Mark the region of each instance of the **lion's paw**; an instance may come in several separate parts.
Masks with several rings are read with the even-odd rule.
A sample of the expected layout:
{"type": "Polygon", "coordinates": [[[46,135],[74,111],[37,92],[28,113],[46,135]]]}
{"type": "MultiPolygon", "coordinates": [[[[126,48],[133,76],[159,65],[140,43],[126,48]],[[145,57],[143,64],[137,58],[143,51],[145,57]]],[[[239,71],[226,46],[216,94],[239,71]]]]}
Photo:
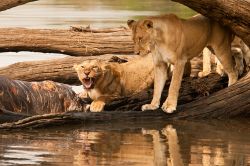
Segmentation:
{"type": "Polygon", "coordinates": [[[154,110],[155,110],[159,108],[159,106],[158,105],[146,104],[144,105],[143,105],[141,109],[143,110],[141,111],[154,110]]]}
{"type": "Polygon", "coordinates": [[[164,132],[162,133],[172,132],[176,132],[176,128],[175,130],[172,125],[168,125],[160,131],[164,132]]]}
{"type": "Polygon", "coordinates": [[[100,112],[104,110],[105,103],[102,101],[93,101],[90,106],[90,111],[93,112],[100,112]]]}
{"type": "Polygon", "coordinates": [[[161,108],[164,112],[169,113],[169,114],[174,112],[176,110],[176,106],[175,106],[172,104],[168,102],[165,102],[162,106],[161,108]]]}
{"type": "Polygon", "coordinates": [[[221,77],[225,77],[226,75],[225,71],[220,67],[217,67],[216,69],[216,73],[218,73],[221,77]]]}
{"type": "Polygon", "coordinates": [[[172,127],[174,126],[171,125],[167,125],[166,127],[161,130],[162,134],[166,136],[170,136],[176,134],[176,129],[172,127]]]}

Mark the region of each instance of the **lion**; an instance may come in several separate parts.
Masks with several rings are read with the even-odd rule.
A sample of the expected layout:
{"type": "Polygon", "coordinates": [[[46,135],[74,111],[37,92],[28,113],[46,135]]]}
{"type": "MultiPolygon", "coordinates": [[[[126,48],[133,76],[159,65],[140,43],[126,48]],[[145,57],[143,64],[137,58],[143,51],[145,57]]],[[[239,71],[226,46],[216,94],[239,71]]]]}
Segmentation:
{"type": "MultiPolygon", "coordinates": [[[[231,45],[231,49],[232,55],[234,59],[235,65],[235,67],[237,71],[239,76],[240,76],[243,74],[244,70],[247,71],[249,70],[250,62],[250,50],[248,46],[243,42],[243,40],[236,36],[235,37],[231,45]]],[[[203,53],[203,70],[200,72],[198,74],[199,77],[203,77],[206,76],[211,73],[212,69],[211,66],[211,58],[214,58],[213,51],[211,51],[207,48],[204,48],[203,53]]],[[[224,70],[222,65],[218,59],[218,58],[215,57],[214,62],[215,60],[216,68],[216,73],[217,73],[222,76],[225,76],[226,74],[224,70]]]]}
{"type": "Polygon", "coordinates": [[[152,86],[154,78],[153,67],[154,67],[151,54],[150,54],[143,57],[137,56],[128,62],[119,64],[117,63],[106,62],[99,60],[89,60],[85,61],[80,64],[74,66],[75,69],[82,84],[87,96],[93,100],[90,106],[90,112],[99,112],[103,111],[106,103],[110,102],[115,99],[132,95],[140,92],[152,86]]]}
{"type": "Polygon", "coordinates": [[[226,72],[229,78],[229,86],[233,84],[237,81],[238,77],[236,70],[234,69],[233,60],[230,51],[231,46],[230,46],[234,36],[230,30],[216,22],[201,15],[197,15],[188,19],[182,19],[173,14],[169,14],[165,15],[148,17],[137,21],[132,20],[128,20],[127,24],[132,31],[132,37],[135,44],[135,53],[142,55],[147,54],[151,52],[153,56],[155,78],[154,81],[154,91],[153,98],[150,104],[142,105],[142,111],[149,110],[155,110],[159,108],[161,95],[163,89],[167,78],[167,64],[170,63],[174,65],[168,96],[161,108],[165,113],[172,113],[176,110],[178,97],[184,70],[186,62],[196,56],[199,56],[204,48],[208,46],[212,47],[226,72]]]}

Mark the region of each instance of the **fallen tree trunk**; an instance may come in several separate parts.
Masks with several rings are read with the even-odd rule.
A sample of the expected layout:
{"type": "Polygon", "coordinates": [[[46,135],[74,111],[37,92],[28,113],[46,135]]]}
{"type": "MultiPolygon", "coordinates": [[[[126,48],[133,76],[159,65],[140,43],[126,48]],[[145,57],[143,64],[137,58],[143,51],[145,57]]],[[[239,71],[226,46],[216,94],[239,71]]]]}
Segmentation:
{"type": "Polygon", "coordinates": [[[38,1],[36,0],[1,0],[0,3],[0,11],[3,11],[17,6],[25,4],[29,2],[38,1]]]}
{"type": "MultiPolygon", "coordinates": [[[[73,120],[75,115],[79,116],[87,116],[86,120],[91,120],[89,121],[98,120],[104,120],[111,115],[113,120],[113,118],[120,120],[127,117],[132,118],[136,114],[137,119],[140,113],[142,120],[146,118],[154,112],[146,113],[140,111],[141,105],[149,102],[152,98],[152,89],[133,96],[116,100],[106,106],[105,109],[107,111],[100,113],[93,113],[87,112],[83,113],[72,113],[48,115],[35,116],[35,122],[33,122],[34,118],[31,117],[31,124],[40,126],[44,123],[52,123],[65,122],[73,120]],[[39,122],[37,124],[37,119],[39,122]],[[50,118],[48,119],[43,118],[50,118]],[[90,117],[90,119],[87,118],[90,117]]],[[[11,116],[13,116],[13,121],[23,118],[23,113],[29,113],[32,111],[38,114],[43,114],[47,113],[50,108],[46,108],[42,107],[42,103],[37,103],[37,100],[30,101],[28,106],[30,105],[34,105],[33,102],[42,108],[34,107],[27,107],[24,111],[20,111],[23,104],[18,104],[24,100],[25,102],[29,101],[26,96],[18,96],[16,92],[20,93],[17,87],[8,83],[6,86],[3,80],[3,87],[1,92],[6,95],[0,99],[2,103],[2,114],[0,114],[2,121],[4,117],[8,117],[8,120],[11,120],[11,116]],[[19,118],[17,113],[13,115],[5,111],[8,110],[13,112],[22,113],[19,118]],[[14,86],[16,90],[12,90],[14,86]],[[15,108],[19,106],[19,109],[15,108]]],[[[183,86],[181,89],[180,95],[179,104],[185,104],[209,94],[219,90],[226,86],[226,81],[219,76],[214,74],[208,77],[200,79],[188,78],[190,77],[185,78],[183,82],[183,86]],[[207,81],[210,83],[206,85],[207,81]]],[[[34,93],[34,83],[29,83],[25,83],[32,87],[24,90],[28,91],[26,93],[30,94],[34,93]]],[[[51,96],[45,95],[43,101],[51,100],[51,103],[58,102],[54,98],[52,102],[51,96]]],[[[159,114],[157,114],[156,118],[162,118],[166,117],[164,113],[162,114],[159,110],[159,114]]],[[[48,92],[48,84],[40,94],[42,95],[46,94],[46,89],[48,92]]],[[[165,98],[167,94],[167,90],[163,92],[165,98]]],[[[86,104],[83,104],[81,109],[85,109],[86,104]]],[[[75,100],[73,100],[73,106],[76,106],[75,100]]],[[[77,103],[87,103],[87,101],[79,102],[77,103]]],[[[49,85],[54,84],[51,82],[49,82],[49,85]]],[[[46,86],[41,83],[42,87],[46,86]]],[[[67,88],[65,90],[69,91],[67,88]]],[[[30,123],[27,125],[30,126],[30,123]]],[[[25,119],[25,123],[27,122],[25,119]]]]}
{"type": "Polygon", "coordinates": [[[250,46],[250,28],[249,30],[250,24],[250,1],[248,0],[228,0],[226,1],[216,0],[172,0],[183,4],[204,15],[211,18],[211,19],[216,20],[225,25],[231,28],[233,32],[243,39],[244,42],[249,46],[250,46]]]}
{"type": "Polygon", "coordinates": [[[32,115],[48,113],[55,113],[64,112],[72,110],[78,110],[80,111],[85,109],[85,105],[81,103],[81,101],[74,92],[68,85],[61,84],[50,81],[36,82],[28,82],[16,80],[11,80],[5,77],[0,77],[0,110],[2,110],[0,116],[5,115],[5,110],[13,112],[20,113],[23,115],[32,115]]]}
{"type": "MultiPolygon", "coordinates": [[[[25,62],[21,62],[10,65],[6,67],[0,68],[0,76],[5,76],[12,79],[27,81],[36,81],[51,80],[57,82],[69,84],[80,85],[80,82],[74,69],[73,70],[73,65],[76,64],[80,63],[85,60],[94,59],[99,59],[103,60],[108,61],[112,60],[112,57],[116,57],[128,60],[134,56],[132,55],[120,55],[108,54],[106,55],[95,56],[77,57],[68,57],[57,59],[51,60],[35,61],[25,62]]],[[[198,72],[202,69],[202,60],[199,56],[198,58],[194,58],[192,61],[192,73],[196,76],[198,72]]]]}
{"type": "MultiPolygon", "coordinates": [[[[148,111],[142,112],[140,109],[141,105],[149,102],[153,94],[144,93],[124,99],[120,99],[109,104],[105,107],[105,111],[100,113],[84,112],[69,112],[54,114],[39,115],[15,122],[0,125],[0,129],[28,128],[61,125],[67,123],[81,123],[104,122],[110,121],[114,122],[119,121],[146,121],[154,119],[162,120],[195,119],[223,118],[250,117],[250,100],[246,99],[250,96],[250,72],[248,75],[243,78],[234,85],[222,90],[223,87],[227,85],[227,81],[226,81],[217,75],[209,75],[208,77],[195,80],[184,80],[179,99],[179,105],[177,108],[177,112],[173,114],[167,114],[160,110],[154,111],[148,111]],[[207,97],[202,95],[209,93],[213,93],[207,97]],[[219,91],[214,93],[213,92],[213,91],[219,91]]],[[[163,94],[167,95],[167,90],[163,94]]]]}
{"type": "Polygon", "coordinates": [[[244,117],[249,117],[250,113],[250,102],[249,98],[250,94],[250,73],[247,74],[247,75],[235,84],[212,95],[206,98],[189,103],[179,107],[178,110],[181,110],[182,113],[175,118],[190,119],[204,119],[209,117],[212,118],[230,118],[239,116],[244,117]]]}
{"type": "Polygon", "coordinates": [[[26,81],[36,81],[51,80],[53,81],[62,83],[80,85],[80,82],[75,71],[73,67],[74,64],[78,64],[85,60],[98,59],[100,59],[106,61],[110,61],[115,57],[126,59],[130,59],[134,56],[128,55],[118,55],[108,54],[106,55],[95,56],[77,57],[68,57],[57,59],[51,60],[35,61],[25,62],[21,62],[10,65],[6,67],[0,68],[0,76],[5,76],[11,79],[21,80],[26,81]]]}
{"type": "Polygon", "coordinates": [[[30,115],[19,113],[9,111],[4,109],[5,108],[0,108],[0,123],[3,123],[16,121],[29,117],[30,117],[30,115]]]}
{"type": "Polygon", "coordinates": [[[133,53],[133,44],[130,30],[123,27],[120,28],[108,29],[92,30],[88,28],[84,31],[74,30],[66,30],[44,29],[36,29],[14,28],[0,28],[0,52],[16,51],[14,52],[23,51],[43,52],[48,53],[60,53],[77,56],[83,56],[107,54],[129,54],[133,53]]]}

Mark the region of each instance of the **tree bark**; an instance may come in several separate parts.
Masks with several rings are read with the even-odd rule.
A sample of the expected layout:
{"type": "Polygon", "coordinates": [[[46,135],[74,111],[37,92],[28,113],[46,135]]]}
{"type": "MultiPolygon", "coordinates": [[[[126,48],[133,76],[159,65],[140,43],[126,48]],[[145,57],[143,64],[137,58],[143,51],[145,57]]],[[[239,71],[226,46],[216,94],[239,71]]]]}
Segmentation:
{"type": "Polygon", "coordinates": [[[231,28],[232,31],[241,38],[242,38],[245,43],[250,47],[250,1],[248,0],[229,0],[225,1],[217,0],[171,0],[173,1],[181,3],[206,16],[212,18],[210,19],[216,20],[225,25],[231,28]]]}
{"type": "MultiPolygon", "coordinates": [[[[67,57],[58,59],[50,60],[37,61],[23,62],[16,63],[2,68],[0,68],[0,76],[5,76],[11,79],[21,80],[26,81],[36,81],[51,80],[56,82],[74,85],[80,85],[80,82],[74,69],[72,65],[80,63],[83,61],[93,59],[100,59],[106,61],[118,61],[124,59],[129,61],[135,55],[123,55],[107,54],[105,55],[96,56],[74,57],[67,57]],[[113,58],[119,58],[115,60],[113,58]]],[[[197,77],[197,73],[202,70],[202,61],[201,57],[196,57],[191,61],[192,65],[192,75],[197,77]]]]}
{"type": "Polygon", "coordinates": [[[113,57],[117,57],[127,59],[134,57],[131,55],[118,55],[108,54],[106,55],[95,56],[77,57],[67,57],[58,59],[50,60],[37,61],[25,62],[21,62],[10,65],[6,67],[0,68],[0,76],[5,76],[11,79],[21,80],[26,81],[36,81],[51,80],[53,81],[62,83],[79,85],[81,83],[78,79],[77,74],[74,69],[73,66],[75,64],[81,63],[82,61],[92,59],[100,59],[108,61],[113,59],[111,58],[113,57]]]}
{"type": "Polygon", "coordinates": [[[38,1],[36,0],[1,0],[0,3],[0,11],[3,11],[17,6],[25,4],[29,2],[38,1]]]}
{"type": "Polygon", "coordinates": [[[127,29],[123,27],[120,28],[93,30],[89,28],[85,28],[85,30],[80,31],[75,29],[67,30],[43,29],[36,29],[14,28],[0,28],[0,52],[4,52],[13,51],[17,52],[20,51],[28,51],[50,53],[60,53],[77,56],[83,56],[107,54],[129,54],[133,53],[133,43],[131,37],[131,32],[127,29]]]}
{"type": "Polygon", "coordinates": [[[244,117],[249,117],[250,113],[250,102],[249,98],[250,94],[250,73],[247,74],[247,75],[235,84],[212,95],[206,98],[189,103],[179,107],[180,108],[177,109],[181,111],[177,117],[175,118],[190,119],[195,119],[218,118],[231,118],[239,116],[244,117]]]}
{"type": "MultiPolygon", "coordinates": [[[[3,110],[0,114],[0,120],[5,121],[10,121],[12,116],[13,121],[24,118],[24,116],[35,114],[56,113],[62,111],[75,110],[71,108],[76,107],[78,111],[86,108],[86,104],[91,101],[80,101],[75,95],[69,87],[62,86],[65,89],[57,90],[51,90],[56,84],[52,82],[30,83],[23,81],[15,81],[0,77],[1,79],[1,87],[0,91],[2,95],[0,99],[1,104],[0,110],[3,110]],[[57,97],[52,93],[58,94],[69,93],[70,91],[70,99],[66,100],[65,99],[62,101],[68,101],[67,104],[74,107],[68,107],[60,110],[60,107],[55,107],[58,105],[66,105],[59,103],[63,103],[61,100],[57,101],[57,97]],[[11,113],[8,111],[16,112],[16,114],[11,113]],[[39,89],[39,93],[37,93],[36,89],[39,89]],[[38,95],[42,96],[41,100],[38,95]],[[37,87],[39,85],[40,89],[37,87]],[[51,106],[47,104],[51,104],[51,106]],[[18,116],[20,113],[20,117],[18,116]]],[[[149,103],[152,98],[152,94],[153,90],[152,90],[142,92],[139,94],[125,98],[119,99],[110,103],[105,106],[105,111],[98,114],[92,113],[82,113],[92,117],[93,119],[85,119],[88,120],[94,120],[94,115],[95,117],[101,120],[106,118],[107,114],[111,113],[114,118],[131,117],[135,114],[142,113],[142,119],[145,118],[143,113],[140,110],[142,104],[149,103]],[[122,112],[122,116],[118,115],[122,112]],[[117,117],[114,115],[117,114],[117,117]]],[[[196,79],[188,77],[184,79],[182,88],[180,92],[179,104],[185,104],[198,99],[204,96],[219,90],[225,87],[227,83],[224,79],[217,75],[213,74],[208,77],[200,79],[196,79]],[[207,85],[203,82],[210,82],[207,85]]],[[[163,98],[165,98],[167,94],[167,90],[163,91],[163,98]]],[[[64,114],[57,114],[56,116],[64,117],[64,114]]],[[[160,115],[164,117],[164,114],[160,114],[155,117],[159,118],[160,115]]],[[[49,120],[52,122],[55,120],[53,118],[49,120]]],[[[144,115],[147,116],[148,112],[144,115]]],[[[167,85],[166,88],[167,89],[169,85],[167,85]]],[[[34,122],[35,125],[38,122],[34,122]]],[[[151,113],[148,114],[152,115],[151,113]]]]}
{"type": "MultiPolygon", "coordinates": [[[[144,93],[134,96],[114,101],[105,107],[106,111],[98,113],[88,112],[69,112],[53,114],[39,115],[15,122],[0,125],[0,129],[31,128],[57,125],[61,125],[67,123],[85,123],[105,122],[110,121],[114,122],[121,121],[131,121],[138,120],[141,122],[151,120],[158,120],[197,119],[195,120],[204,119],[217,118],[224,119],[240,117],[250,117],[250,100],[247,99],[250,95],[250,73],[249,73],[234,85],[227,88],[223,89],[227,84],[226,80],[217,75],[210,75],[207,77],[196,80],[187,80],[192,78],[186,78],[182,84],[183,85],[180,93],[179,104],[175,113],[171,114],[167,114],[160,110],[154,111],[148,111],[142,112],[140,109],[141,105],[149,102],[152,96],[150,93],[144,93]],[[209,97],[204,95],[212,93],[209,97]]],[[[18,114],[12,115],[7,112],[7,115],[10,120],[13,115],[14,119],[12,120],[24,118],[22,114],[18,117],[18,114]]],[[[2,115],[6,117],[6,113],[2,110],[2,115]]],[[[167,92],[162,93],[166,96],[167,92]]],[[[39,109],[41,114],[43,110],[39,109]]]]}

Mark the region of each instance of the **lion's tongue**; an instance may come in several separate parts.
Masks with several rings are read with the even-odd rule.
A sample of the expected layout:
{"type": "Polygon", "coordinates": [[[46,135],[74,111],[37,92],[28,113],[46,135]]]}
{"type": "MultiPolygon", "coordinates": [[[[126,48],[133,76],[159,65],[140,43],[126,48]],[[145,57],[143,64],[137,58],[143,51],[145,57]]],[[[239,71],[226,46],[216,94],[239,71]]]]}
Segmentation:
{"type": "Polygon", "coordinates": [[[84,84],[85,88],[89,89],[90,87],[91,89],[92,83],[93,83],[91,78],[87,78],[89,79],[84,79],[84,84]]]}

